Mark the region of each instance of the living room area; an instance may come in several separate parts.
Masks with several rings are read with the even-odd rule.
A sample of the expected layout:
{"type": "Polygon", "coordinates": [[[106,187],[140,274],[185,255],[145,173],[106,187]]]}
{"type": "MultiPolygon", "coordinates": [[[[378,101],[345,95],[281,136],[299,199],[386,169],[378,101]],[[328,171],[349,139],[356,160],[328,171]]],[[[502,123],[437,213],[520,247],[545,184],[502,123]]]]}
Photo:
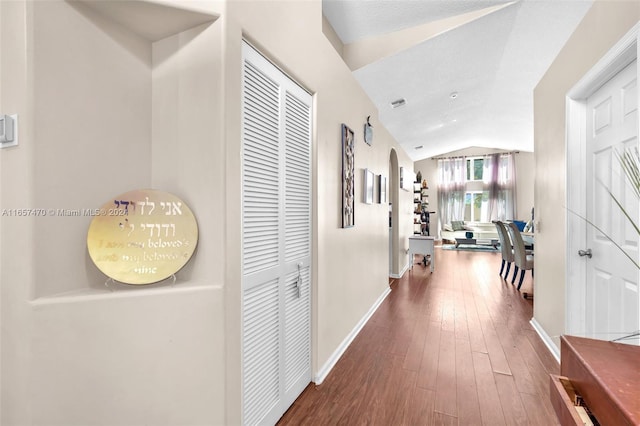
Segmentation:
{"type": "Polygon", "coordinates": [[[414,162],[414,170],[429,187],[429,201],[420,208],[429,212],[429,233],[443,248],[478,249],[496,250],[498,234],[494,221],[515,222],[521,231],[531,231],[534,223],[534,153],[530,152],[473,147],[414,162]]]}

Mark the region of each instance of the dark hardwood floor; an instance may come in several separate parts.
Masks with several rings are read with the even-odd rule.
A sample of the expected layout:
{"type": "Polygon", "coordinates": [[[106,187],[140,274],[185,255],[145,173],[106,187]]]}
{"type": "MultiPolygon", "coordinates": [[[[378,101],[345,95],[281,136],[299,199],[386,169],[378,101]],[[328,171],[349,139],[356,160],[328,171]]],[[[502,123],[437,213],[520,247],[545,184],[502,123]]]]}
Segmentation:
{"type": "MultiPolygon", "coordinates": [[[[553,425],[558,423],[549,401],[549,373],[559,374],[559,365],[529,324],[532,314],[532,304],[498,275],[501,257],[499,253],[437,250],[434,274],[421,264],[417,264],[401,278],[391,282],[392,291],[365,326],[321,385],[310,384],[277,424],[282,425],[553,425]]],[[[532,279],[528,271],[521,291],[532,292],[532,279]]]]}

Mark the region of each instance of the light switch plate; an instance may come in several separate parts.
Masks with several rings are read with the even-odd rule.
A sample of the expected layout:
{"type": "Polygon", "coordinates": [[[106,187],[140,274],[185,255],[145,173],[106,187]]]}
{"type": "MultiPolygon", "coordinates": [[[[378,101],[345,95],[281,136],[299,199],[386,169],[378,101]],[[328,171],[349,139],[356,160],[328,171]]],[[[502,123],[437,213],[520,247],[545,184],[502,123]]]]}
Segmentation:
{"type": "Polygon", "coordinates": [[[18,117],[17,113],[12,115],[0,115],[0,148],[5,148],[14,146],[18,145],[18,117]]]}

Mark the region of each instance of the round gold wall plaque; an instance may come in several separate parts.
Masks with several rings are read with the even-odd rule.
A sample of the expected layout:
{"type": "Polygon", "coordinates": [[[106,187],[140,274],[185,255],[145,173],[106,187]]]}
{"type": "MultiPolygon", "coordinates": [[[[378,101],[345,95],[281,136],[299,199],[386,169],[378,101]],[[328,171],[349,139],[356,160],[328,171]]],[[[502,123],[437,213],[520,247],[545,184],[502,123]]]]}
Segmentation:
{"type": "Polygon", "coordinates": [[[149,284],[161,281],[171,276],[181,269],[190,259],[197,245],[198,231],[196,220],[189,207],[176,196],[166,192],[154,190],[136,190],[119,195],[96,211],[88,231],[87,242],[89,254],[98,269],[113,280],[128,284],[149,284]]]}

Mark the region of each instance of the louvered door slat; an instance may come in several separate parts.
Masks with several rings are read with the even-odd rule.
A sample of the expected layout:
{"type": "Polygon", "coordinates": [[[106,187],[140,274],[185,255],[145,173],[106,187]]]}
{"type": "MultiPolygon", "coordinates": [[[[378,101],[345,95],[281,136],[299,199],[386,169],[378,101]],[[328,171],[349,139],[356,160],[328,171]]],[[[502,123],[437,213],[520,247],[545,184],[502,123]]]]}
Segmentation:
{"type": "Polygon", "coordinates": [[[269,410],[277,401],[279,397],[279,343],[280,325],[278,280],[272,280],[259,287],[253,288],[244,292],[243,303],[243,357],[244,368],[250,370],[252,375],[245,375],[243,386],[244,390],[244,405],[249,408],[245,412],[245,423],[250,424],[256,424],[269,410]]]}
{"type": "Polygon", "coordinates": [[[279,250],[278,229],[280,187],[279,180],[279,130],[280,124],[279,100],[280,86],[249,62],[245,62],[245,71],[243,113],[243,213],[243,269],[245,276],[278,265],[279,250]]]}
{"type": "MultiPolygon", "coordinates": [[[[306,105],[287,91],[285,98],[285,138],[286,142],[285,165],[285,214],[286,218],[285,233],[285,261],[309,259],[310,254],[311,200],[310,121],[310,105],[306,105]]],[[[285,296],[285,385],[287,389],[295,385],[310,368],[310,325],[309,316],[310,294],[309,288],[310,280],[309,267],[301,268],[287,277],[285,296]]]]}
{"type": "Polygon", "coordinates": [[[285,162],[286,166],[285,179],[286,230],[285,259],[290,261],[296,258],[307,257],[310,253],[310,228],[311,198],[310,175],[311,166],[310,161],[310,106],[304,104],[292,94],[287,92],[285,98],[285,129],[286,147],[285,162]],[[299,224],[308,224],[307,229],[299,224]]]}
{"type": "Polygon", "coordinates": [[[298,297],[298,291],[295,283],[297,279],[297,273],[290,275],[287,280],[287,286],[285,296],[286,300],[285,325],[285,349],[286,363],[285,384],[287,389],[297,382],[298,378],[308,370],[310,363],[310,329],[308,319],[308,308],[310,292],[309,286],[310,280],[309,268],[301,269],[300,297],[298,297]]]}

